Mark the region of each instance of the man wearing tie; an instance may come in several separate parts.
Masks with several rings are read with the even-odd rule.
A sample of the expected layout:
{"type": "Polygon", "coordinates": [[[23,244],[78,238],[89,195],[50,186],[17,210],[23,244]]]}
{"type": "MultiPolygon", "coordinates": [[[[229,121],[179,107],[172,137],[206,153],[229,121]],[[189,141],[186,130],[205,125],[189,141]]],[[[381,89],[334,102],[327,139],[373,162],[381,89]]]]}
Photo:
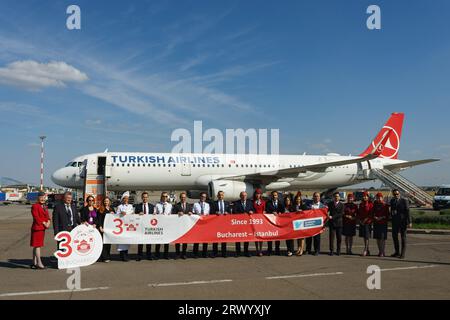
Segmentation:
{"type": "MultiPolygon", "coordinates": [[[[193,208],[194,214],[203,215],[209,215],[210,213],[210,206],[208,202],[206,202],[207,198],[207,196],[206,192],[202,192],[201,194],[200,192],[200,201],[194,204],[193,208]]],[[[207,257],[207,253],[208,243],[203,243],[203,248],[202,255],[203,257],[207,257]]],[[[194,243],[194,254],[196,258],[198,257],[198,253],[199,245],[197,242],[195,245],[194,243]]]]}
{"type": "MultiPolygon", "coordinates": [[[[229,206],[228,202],[224,201],[224,192],[220,190],[217,194],[217,198],[218,200],[213,203],[213,212],[217,215],[224,215],[229,213],[229,206]]],[[[226,258],[227,243],[223,242],[222,244],[221,242],[221,251],[222,257],[226,258]]],[[[213,256],[211,257],[216,257],[218,254],[218,243],[214,243],[213,246],[213,256]]]]}
{"type": "MultiPolygon", "coordinates": [[[[160,202],[156,204],[155,210],[154,214],[163,215],[170,215],[172,212],[172,204],[168,202],[169,196],[167,192],[162,192],[161,195],[160,202]]],[[[164,244],[164,259],[169,259],[168,253],[169,251],[169,244],[164,244]]],[[[155,249],[156,253],[155,255],[157,259],[160,257],[160,244],[156,244],[155,249]]]]}
{"type": "MultiPolygon", "coordinates": [[[[135,214],[144,215],[153,214],[154,212],[154,206],[148,202],[149,198],[149,196],[148,192],[143,192],[141,196],[142,202],[142,203],[136,205],[135,208],[135,214]]],[[[141,261],[143,257],[143,244],[139,244],[138,247],[138,252],[137,261],[141,261]]],[[[151,251],[151,244],[147,244],[146,247],[146,254],[147,260],[152,260],[151,251]]]]}
{"type": "Polygon", "coordinates": [[[341,251],[341,244],[343,223],[343,219],[345,206],[340,200],[340,196],[339,192],[334,192],[333,196],[333,200],[328,204],[329,212],[329,219],[328,223],[329,233],[329,254],[331,257],[334,253],[334,240],[336,237],[337,246],[336,255],[339,256],[341,251]]]}
{"type": "Polygon", "coordinates": [[[407,231],[408,227],[412,228],[409,205],[408,201],[400,196],[399,190],[395,189],[392,192],[394,197],[390,200],[390,213],[392,221],[392,235],[394,244],[395,252],[390,256],[405,259],[406,247],[406,239],[407,231]],[[401,235],[401,251],[398,236],[399,232],[401,235]]]}
{"type": "MultiPolygon", "coordinates": [[[[251,201],[247,199],[247,192],[243,191],[240,194],[240,200],[236,201],[234,205],[235,214],[243,214],[241,213],[253,214],[254,210],[253,205],[251,201]]],[[[249,252],[249,242],[244,242],[244,253],[246,257],[250,257],[251,256],[249,252]]],[[[241,244],[240,242],[236,242],[235,247],[236,245],[236,257],[238,257],[241,253],[241,244]]]]}
{"type": "Polygon", "coordinates": [[[76,205],[72,201],[72,196],[71,192],[64,193],[63,203],[57,203],[53,211],[52,217],[54,232],[55,235],[62,231],[67,231],[69,232],[81,223],[80,217],[76,205]]]}
{"type": "MultiPolygon", "coordinates": [[[[74,228],[82,223],[76,205],[72,201],[72,196],[71,192],[64,193],[63,202],[57,202],[55,206],[52,214],[52,218],[54,233],[55,235],[62,231],[66,231],[70,232],[74,228]]],[[[59,242],[57,242],[57,250],[59,250],[59,242]]]]}
{"type": "MultiPolygon", "coordinates": [[[[192,205],[188,203],[187,202],[187,196],[186,192],[182,192],[181,194],[180,192],[180,202],[177,203],[173,208],[172,214],[178,214],[178,216],[188,215],[192,215],[193,211],[192,205]]],[[[181,257],[182,259],[186,259],[187,244],[183,243],[182,246],[182,252],[181,257]]],[[[178,242],[176,245],[175,243],[176,253],[176,257],[180,257],[180,245],[178,242]]]]}
{"type": "MultiPolygon", "coordinates": [[[[279,200],[279,196],[277,191],[272,191],[271,194],[272,199],[266,203],[266,213],[269,214],[274,214],[276,215],[280,213],[284,213],[285,211],[285,207],[282,201],[279,200]]],[[[275,241],[275,253],[276,255],[280,255],[280,241],[275,241]]],[[[271,255],[272,254],[273,242],[271,241],[269,242],[268,243],[268,250],[267,255],[271,255]]]]}

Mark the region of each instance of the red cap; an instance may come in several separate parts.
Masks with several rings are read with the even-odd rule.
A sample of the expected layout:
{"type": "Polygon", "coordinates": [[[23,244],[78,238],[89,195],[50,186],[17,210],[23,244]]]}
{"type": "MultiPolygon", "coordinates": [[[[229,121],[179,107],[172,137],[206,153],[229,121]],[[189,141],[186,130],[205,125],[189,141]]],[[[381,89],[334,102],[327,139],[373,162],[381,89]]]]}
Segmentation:
{"type": "Polygon", "coordinates": [[[262,194],[263,193],[261,189],[259,188],[258,187],[255,191],[255,194],[262,194]]]}
{"type": "Polygon", "coordinates": [[[347,198],[353,198],[354,200],[354,194],[353,193],[349,193],[347,196],[347,198]]]}
{"type": "Polygon", "coordinates": [[[376,195],[376,197],[384,197],[382,193],[380,192],[379,191],[376,195]]]}
{"type": "Polygon", "coordinates": [[[363,194],[363,196],[369,196],[369,193],[366,191],[364,191],[363,194]]]}

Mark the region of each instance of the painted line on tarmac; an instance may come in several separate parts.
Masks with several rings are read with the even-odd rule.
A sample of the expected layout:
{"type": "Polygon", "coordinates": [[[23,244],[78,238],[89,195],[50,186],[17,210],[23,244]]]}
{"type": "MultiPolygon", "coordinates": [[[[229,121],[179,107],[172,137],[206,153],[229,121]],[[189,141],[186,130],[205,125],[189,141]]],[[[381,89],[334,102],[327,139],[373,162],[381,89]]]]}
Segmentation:
{"type": "Polygon", "coordinates": [[[288,275],[283,276],[279,276],[265,277],[265,279],[269,280],[278,279],[297,278],[310,277],[329,276],[338,275],[342,275],[345,273],[341,272],[334,272],[332,273],[322,273],[306,274],[288,275]]]}
{"type": "Polygon", "coordinates": [[[12,297],[17,296],[38,295],[52,294],[61,293],[69,293],[84,292],[100,290],[106,290],[111,289],[108,287],[99,287],[95,288],[87,288],[71,290],[67,289],[63,290],[56,290],[40,291],[24,292],[8,293],[0,294],[0,297],[12,297]]]}
{"type": "MultiPolygon", "coordinates": [[[[409,246],[420,246],[437,245],[450,245],[450,242],[436,242],[432,243],[413,243],[406,245],[409,246]]],[[[356,248],[364,248],[364,245],[354,245],[351,247],[356,248]]]]}
{"type": "Polygon", "coordinates": [[[403,267],[392,268],[380,269],[380,271],[392,271],[407,270],[424,269],[433,268],[438,266],[436,265],[427,265],[423,266],[419,266],[403,267]]]}
{"type": "Polygon", "coordinates": [[[200,281],[182,282],[164,283],[160,283],[148,284],[149,287],[161,287],[178,286],[195,285],[202,284],[206,284],[225,283],[231,282],[234,280],[228,279],[224,279],[222,280],[216,280],[200,281]]]}

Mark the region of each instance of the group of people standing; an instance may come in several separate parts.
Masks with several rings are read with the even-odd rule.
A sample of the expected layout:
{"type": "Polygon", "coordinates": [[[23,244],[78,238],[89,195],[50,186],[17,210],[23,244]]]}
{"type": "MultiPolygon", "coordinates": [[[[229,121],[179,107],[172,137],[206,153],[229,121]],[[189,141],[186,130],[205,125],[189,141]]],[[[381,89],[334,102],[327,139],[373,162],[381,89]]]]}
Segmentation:
{"type": "MultiPolygon", "coordinates": [[[[264,201],[262,190],[257,189],[250,200],[246,191],[240,192],[240,199],[231,203],[224,200],[226,196],[222,190],[218,192],[216,201],[208,201],[206,192],[201,192],[199,201],[192,204],[187,202],[187,195],[184,191],[180,195],[180,201],[174,205],[169,200],[169,193],[162,192],[160,201],[154,205],[149,202],[149,193],[143,192],[141,196],[142,202],[134,206],[129,203],[130,192],[125,192],[121,198],[121,203],[115,210],[109,197],[104,198],[100,207],[96,209],[94,196],[86,197],[86,204],[79,212],[72,200],[72,194],[66,191],[62,202],[56,205],[51,220],[45,205],[45,194],[39,193],[37,203],[32,206],[33,221],[30,244],[33,248],[33,269],[45,269],[42,262],[40,249],[44,244],[45,230],[49,228],[52,221],[55,235],[62,231],[69,231],[82,223],[96,227],[102,235],[106,214],[128,215],[133,214],[185,215],[234,214],[278,214],[328,208],[329,248],[329,255],[341,255],[342,234],[345,238],[346,254],[352,254],[353,239],[358,225],[360,235],[364,240],[363,256],[370,255],[369,242],[372,233],[377,242],[380,257],[385,257],[385,243],[387,239],[388,221],[392,220],[392,234],[395,251],[392,257],[404,258],[406,250],[406,231],[411,225],[408,201],[400,197],[399,190],[393,190],[393,197],[389,204],[385,203],[383,195],[378,193],[374,202],[370,200],[369,194],[365,192],[359,205],[356,204],[353,194],[349,194],[346,203],[342,202],[338,192],[334,192],[332,201],[326,204],[322,203],[320,193],[315,192],[311,204],[304,203],[300,191],[294,196],[280,197],[277,191],[272,191],[270,199],[264,201]],[[401,233],[401,250],[398,237],[401,233]]],[[[319,256],[321,244],[321,233],[311,238],[286,240],[287,256],[301,256],[306,253],[319,256]],[[295,251],[295,241],[298,247],[295,251]]],[[[270,255],[281,255],[281,241],[275,241],[275,249],[271,240],[267,244],[267,250],[263,254],[263,242],[255,242],[257,256],[270,255]]],[[[161,245],[156,244],[154,256],[152,252],[152,244],[146,244],[145,256],[148,260],[159,259],[161,255],[161,245]]],[[[187,244],[175,244],[176,258],[187,259],[187,244]]],[[[129,245],[116,245],[122,261],[129,261],[129,245]]],[[[107,262],[111,260],[111,244],[104,244],[100,261],[107,262]]],[[[137,261],[144,259],[144,245],[138,245],[137,261]]],[[[219,256],[219,243],[213,243],[211,257],[219,256]]],[[[243,242],[243,254],[250,258],[249,242],[243,242]]],[[[241,242],[236,242],[235,247],[235,256],[240,256],[242,252],[241,242]]],[[[193,252],[195,259],[200,256],[199,250],[200,244],[193,244],[193,252]]],[[[227,257],[227,243],[221,243],[221,257],[227,257]]],[[[208,244],[203,242],[201,256],[208,257],[208,244]]],[[[163,258],[169,259],[169,244],[164,244],[163,258]]]]}
{"type": "Polygon", "coordinates": [[[330,255],[334,255],[334,239],[336,238],[337,249],[335,254],[339,255],[340,253],[342,235],[346,236],[345,237],[346,254],[352,254],[353,239],[356,234],[357,224],[359,229],[359,236],[364,239],[364,248],[361,256],[366,256],[370,255],[369,243],[372,233],[377,242],[379,257],[386,257],[385,248],[388,232],[388,222],[392,221],[392,235],[395,251],[390,257],[395,257],[404,258],[406,253],[406,239],[407,227],[412,228],[408,201],[400,196],[399,190],[395,189],[391,192],[393,196],[389,204],[385,203],[383,193],[376,193],[375,201],[371,201],[368,191],[363,193],[363,198],[359,205],[355,204],[355,200],[353,194],[349,194],[346,203],[342,203],[338,192],[333,195],[333,201],[328,204],[329,214],[329,227],[330,255]],[[399,233],[401,234],[401,249],[398,237],[399,233]]]}

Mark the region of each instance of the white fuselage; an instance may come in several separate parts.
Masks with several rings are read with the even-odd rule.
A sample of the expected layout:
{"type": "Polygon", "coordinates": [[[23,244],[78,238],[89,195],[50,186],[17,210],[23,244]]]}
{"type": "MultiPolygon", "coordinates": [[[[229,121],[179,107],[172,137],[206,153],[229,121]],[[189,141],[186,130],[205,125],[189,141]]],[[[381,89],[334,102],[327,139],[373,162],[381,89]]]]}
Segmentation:
{"type": "MultiPolygon", "coordinates": [[[[206,190],[209,182],[227,177],[265,172],[272,174],[277,170],[326,162],[353,159],[358,157],[334,155],[245,155],[223,154],[184,154],[162,153],[122,153],[108,152],[82,156],[78,157],[70,162],[67,166],[58,170],[52,175],[52,180],[57,184],[67,188],[82,189],[84,179],[80,175],[86,168],[88,173],[97,172],[101,157],[104,162],[104,171],[98,171],[99,174],[105,173],[107,189],[111,191],[136,190],[206,190]]],[[[309,188],[320,189],[328,189],[360,183],[372,179],[364,174],[369,169],[377,168],[382,169],[385,165],[405,162],[401,160],[378,158],[366,162],[335,167],[330,167],[324,172],[311,172],[301,173],[291,178],[279,179],[264,186],[268,190],[297,190],[309,188]]]]}

